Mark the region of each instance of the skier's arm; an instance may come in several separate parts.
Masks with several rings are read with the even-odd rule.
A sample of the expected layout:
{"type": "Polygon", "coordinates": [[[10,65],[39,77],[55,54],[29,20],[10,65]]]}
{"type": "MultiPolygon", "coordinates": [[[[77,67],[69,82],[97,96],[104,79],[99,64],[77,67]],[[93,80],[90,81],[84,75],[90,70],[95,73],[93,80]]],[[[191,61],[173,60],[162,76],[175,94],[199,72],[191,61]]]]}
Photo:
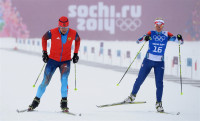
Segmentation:
{"type": "Polygon", "coordinates": [[[77,32],[76,33],[75,42],[75,46],[74,53],[78,53],[78,52],[80,45],[80,38],[77,32]]]}
{"type": "Polygon", "coordinates": [[[42,45],[43,51],[47,51],[47,40],[50,39],[51,39],[51,33],[52,32],[48,31],[43,35],[42,40],[42,45]]]}
{"type": "Polygon", "coordinates": [[[73,63],[77,63],[79,59],[78,52],[80,45],[80,38],[77,32],[76,31],[75,42],[75,46],[73,58],[72,57],[73,63]]]}
{"type": "Polygon", "coordinates": [[[143,42],[144,40],[145,42],[145,37],[147,36],[151,36],[151,31],[148,31],[150,32],[146,32],[148,33],[144,35],[137,40],[136,43],[138,43],[138,44],[143,42]]]}
{"type": "Polygon", "coordinates": [[[168,32],[168,40],[171,41],[178,43],[183,44],[183,40],[181,35],[180,34],[181,38],[178,39],[178,37],[174,36],[172,33],[168,32]]]}

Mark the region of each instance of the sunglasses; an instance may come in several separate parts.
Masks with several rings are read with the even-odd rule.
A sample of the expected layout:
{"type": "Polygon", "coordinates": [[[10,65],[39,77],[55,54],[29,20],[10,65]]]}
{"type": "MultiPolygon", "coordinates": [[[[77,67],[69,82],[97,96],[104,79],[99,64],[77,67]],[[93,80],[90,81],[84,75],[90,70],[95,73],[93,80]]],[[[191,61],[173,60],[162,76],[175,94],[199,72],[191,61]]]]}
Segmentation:
{"type": "Polygon", "coordinates": [[[58,28],[63,29],[68,29],[70,27],[61,27],[61,26],[58,28]]]}

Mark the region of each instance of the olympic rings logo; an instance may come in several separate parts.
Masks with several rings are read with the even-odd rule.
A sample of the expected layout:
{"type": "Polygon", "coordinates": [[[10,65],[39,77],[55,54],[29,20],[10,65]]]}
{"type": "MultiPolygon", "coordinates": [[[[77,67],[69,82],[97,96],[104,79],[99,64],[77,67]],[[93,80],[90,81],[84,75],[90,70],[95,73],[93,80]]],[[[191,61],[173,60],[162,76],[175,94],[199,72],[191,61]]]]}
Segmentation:
{"type": "Polygon", "coordinates": [[[163,42],[165,40],[165,36],[163,36],[157,35],[159,36],[155,35],[154,34],[153,38],[155,41],[159,41],[163,42]]]}
{"type": "Polygon", "coordinates": [[[125,19],[119,18],[115,21],[117,22],[115,23],[117,27],[118,27],[123,31],[128,31],[126,30],[134,31],[139,27],[140,27],[142,22],[140,21],[142,20],[135,18],[137,19],[133,19],[127,18],[125,19]]]}

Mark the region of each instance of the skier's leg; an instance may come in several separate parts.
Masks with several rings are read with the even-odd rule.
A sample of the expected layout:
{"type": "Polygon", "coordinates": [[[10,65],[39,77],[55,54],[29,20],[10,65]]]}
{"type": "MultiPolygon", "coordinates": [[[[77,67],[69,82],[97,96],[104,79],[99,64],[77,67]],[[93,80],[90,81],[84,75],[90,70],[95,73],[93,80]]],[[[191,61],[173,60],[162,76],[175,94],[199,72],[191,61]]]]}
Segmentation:
{"type": "Polygon", "coordinates": [[[152,66],[152,61],[145,58],[143,62],[139,72],[138,77],[135,82],[133,88],[131,95],[132,93],[132,95],[136,95],[139,90],[140,87],[148,75],[151,70],[152,66]]]}
{"type": "Polygon", "coordinates": [[[57,65],[56,61],[55,61],[51,59],[49,59],[45,68],[43,81],[42,82],[38,88],[37,92],[36,97],[41,98],[46,89],[46,88],[48,85],[51,79],[51,78],[55,71],[57,67],[57,65]]]}
{"type": "Polygon", "coordinates": [[[63,97],[67,97],[68,89],[68,78],[70,71],[70,61],[66,61],[68,62],[64,63],[60,66],[59,67],[61,75],[61,96],[63,97]]]}
{"type": "Polygon", "coordinates": [[[51,59],[49,59],[45,68],[43,81],[42,82],[38,88],[36,96],[33,100],[33,101],[31,105],[29,105],[28,111],[32,111],[33,110],[39,105],[41,96],[42,96],[45,91],[46,88],[49,83],[52,76],[56,69],[56,65],[55,61],[54,61],[51,59]]]}
{"type": "Polygon", "coordinates": [[[157,90],[156,91],[157,102],[161,102],[162,101],[163,87],[163,83],[164,69],[164,61],[160,62],[156,62],[154,69],[155,76],[156,86],[157,90]]]}
{"type": "Polygon", "coordinates": [[[61,94],[62,98],[60,104],[61,109],[64,111],[68,111],[69,108],[67,106],[67,101],[68,87],[68,76],[70,72],[70,61],[68,61],[63,63],[59,66],[59,67],[61,75],[61,94]]]}
{"type": "Polygon", "coordinates": [[[163,112],[164,110],[162,106],[162,101],[163,87],[163,83],[164,69],[164,61],[160,62],[155,62],[154,70],[156,83],[156,88],[157,88],[156,92],[157,102],[156,100],[156,105],[155,105],[158,112],[163,112]]]}

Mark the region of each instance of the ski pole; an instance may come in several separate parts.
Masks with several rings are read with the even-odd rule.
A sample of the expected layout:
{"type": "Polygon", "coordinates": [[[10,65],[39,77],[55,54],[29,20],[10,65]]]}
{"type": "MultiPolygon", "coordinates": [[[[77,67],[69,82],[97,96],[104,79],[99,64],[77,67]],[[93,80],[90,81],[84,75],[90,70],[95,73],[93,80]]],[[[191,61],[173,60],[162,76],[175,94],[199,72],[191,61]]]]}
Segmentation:
{"type": "Polygon", "coordinates": [[[76,64],[74,64],[75,66],[75,89],[73,90],[77,91],[76,84],[76,64]]]}
{"type": "Polygon", "coordinates": [[[147,41],[146,40],[142,46],[133,60],[129,66],[124,74],[121,79],[118,83],[117,86],[119,86],[119,85],[126,74],[133,63],[140,52],[144,46],[147,41]]]}
{"type": "Polygon", "coordinates": [[[45,62],[36,80],[33,86],[34,88],[41,74],[41,71],[42,73],[44,66],[45,68],[46,63],[45,62]]]}
{"type": "Polygon", "coordinates": [[[180,78],[181,90],[181,95],[183,95],[182,88],[182,79],[181,66],[181,57],[180,46],[180,42],[179,45],[179,59],[180,71],[180,78]]]}

